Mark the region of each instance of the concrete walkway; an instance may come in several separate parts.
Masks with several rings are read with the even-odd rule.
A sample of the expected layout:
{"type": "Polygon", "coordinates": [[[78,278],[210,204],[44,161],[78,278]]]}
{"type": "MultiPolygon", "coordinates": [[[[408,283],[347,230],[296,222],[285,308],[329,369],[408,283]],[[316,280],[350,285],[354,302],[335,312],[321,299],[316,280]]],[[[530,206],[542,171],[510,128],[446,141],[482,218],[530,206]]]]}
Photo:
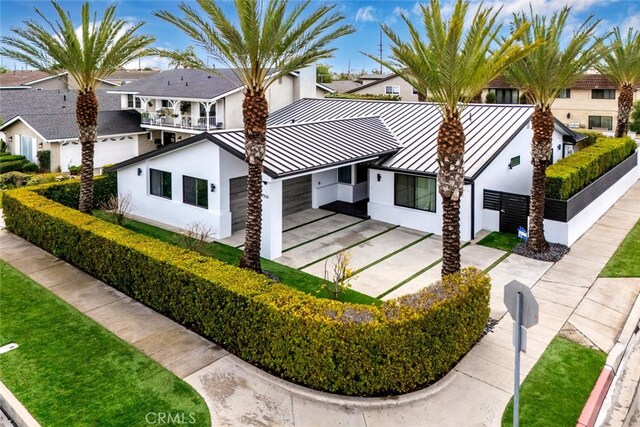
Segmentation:
{"type": "MultiPolygon", "coordinates": [[[[0,258],[5,260],[180,376],[202,394],[211,409],[213,425],[228,426],[260,425],[271,426],[321,426],[332,425],[376,427],[381,426],[499,426],[502,414],[512,392],[512,369],[511,318],[503,316],[493,332],[483,338],[446,377],[430,388],[393,398],[347,398],[309,390],[276,378],[250,365],[138,303],[4,230],[0,235],[0,258]]],[[[574,245],[570,254],[547,270],[531,288],[540,302],[540,323],[528,331],[528,352],[522,359],[523,380],[553,338],[568,321],[604,350],[616,340],[619,330],[618,320],[628,316],[626,299],[638,294],[639,288],[633,286],[623,291],[597,278],[601,269],[640,216],[640,183],[637,183],[609,212],[574,245]]],[[[509,275],[508,269],[495,275],[509,275]]]]}

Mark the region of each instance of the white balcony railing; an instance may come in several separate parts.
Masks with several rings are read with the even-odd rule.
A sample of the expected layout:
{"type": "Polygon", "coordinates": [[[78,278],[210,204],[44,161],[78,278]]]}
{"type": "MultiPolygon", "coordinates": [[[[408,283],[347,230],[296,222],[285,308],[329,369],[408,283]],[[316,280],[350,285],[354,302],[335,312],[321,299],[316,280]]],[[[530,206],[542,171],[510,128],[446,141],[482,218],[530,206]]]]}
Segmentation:
{"type": "Polygon", "coordinates": [[[182,116],[174,117],[170,115],[162,115],[155,113],[142,113],[141,123],[144,125],[149,125],[154,126],[206,131],[218,129],[222,129],[222,124],[217,122],[215,116],[205,117],[200,117],[182,116]]]}

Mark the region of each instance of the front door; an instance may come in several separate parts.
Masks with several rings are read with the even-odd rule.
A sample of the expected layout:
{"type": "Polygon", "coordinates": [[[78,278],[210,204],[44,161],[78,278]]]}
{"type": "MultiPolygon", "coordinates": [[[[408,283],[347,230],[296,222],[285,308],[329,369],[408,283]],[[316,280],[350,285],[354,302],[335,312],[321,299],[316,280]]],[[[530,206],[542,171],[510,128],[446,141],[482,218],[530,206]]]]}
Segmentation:
{"type": "Polygon", "coordinates": [[[524,195],[514,194],[510,193],[501,193],[500,226],[500,232],[504,232],[508,233],[517,234],[518,230],[518,227],[523,227],[526,231],[528,227],[529,196],[524,195]]]}
{"type": "Polygon", "coordinates": [[[171,144],[176,142],[176,134],[171,132],[163,132],[163,145],[166,145],[171,144]]]}

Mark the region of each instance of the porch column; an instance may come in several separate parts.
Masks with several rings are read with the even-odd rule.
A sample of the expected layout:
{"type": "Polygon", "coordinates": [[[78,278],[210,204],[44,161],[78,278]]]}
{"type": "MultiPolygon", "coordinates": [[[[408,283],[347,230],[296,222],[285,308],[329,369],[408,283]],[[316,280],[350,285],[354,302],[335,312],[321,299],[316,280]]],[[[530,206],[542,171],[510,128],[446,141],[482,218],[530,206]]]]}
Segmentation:
{"type": "Polygon", "coordinates": [[[206,125],[206,130],[209,131],[210,129],[209,119],[210,115],[210,109],[213,104],[214,106],[214,102],[207,102],[201,101],[200,103],[204,108],[206,113],[205,116],[206,120],[205,127],[206,125]]]}
{"type": "Polygon", "coordinates": [[[263,182],[263,207],[262,224],[261,247],[261,256],[268,259],[274,259],[282,256],[282,208],[283,204],[282,197],[282,181],[270,181],[265,185],[263,182]]]}

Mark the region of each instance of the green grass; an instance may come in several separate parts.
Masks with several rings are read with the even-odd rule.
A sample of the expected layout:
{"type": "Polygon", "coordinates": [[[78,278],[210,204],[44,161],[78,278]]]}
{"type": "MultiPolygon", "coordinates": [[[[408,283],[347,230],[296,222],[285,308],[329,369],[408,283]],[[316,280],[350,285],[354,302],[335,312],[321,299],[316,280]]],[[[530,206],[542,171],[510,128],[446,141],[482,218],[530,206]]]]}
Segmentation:
{"type": "Polygon", "coordinates": [[[623,241],[600,274],[601,277],[640,277],[640,221],[638,221],[623,241]]]}
{"type": "MultiPolygon", "coordinates": [[[[558,427],[574,427],[604,365],[606,358],[605,353],[585,347],[571,341],[561,338],[555,338],[533,368],[521,386],[520,399],[520,425],[530,427],[538,426],[543,427],[551,426],[558,427]]],[[[502,426],[513,426],[513,401],[511,401],[503,414],[502,426]]]]}
{"type": "MultiPolygon", "coordinates": [[[[296,269],[263,258],[261,261],[263,270],[277,276],[282,283],[301,291],[322,298],[332,298],[332,294],[328,290],[321,287],[325,280],[296,269]]],[[[183,242],[178,233],[135,220],[127,220],[123,227],[135,232],[178,246],[183,246],[183,242]]],[[[204,255],[212,257],[233,265],[238,265],[242,254],[242,250],[234,247],[216,242],[212,242],[205,245],[199,252],[204,255]]],[[[371,305],[381,305],[381,300],[350,289],[341,294],[340,301],[371,305]]],[[[94,211],[94,215],[103,220],[111,221],[110,217],[101,211],[94,211]]]]}
{"type": "Polygon", "coordinates": [[[0,378],[43,427],[64,426],[146,426],[145,415],[150,412],[182,413],[188,421],[190,413],[197,419],[197,425],[210,426],[210,416],[205,402],[189,385],[81,313],[4,262],[0,262],[0,304],[2,315],[0,326],[0,344],[19,343],[19,348],[0,355],[0,378]]]}
{"type": "Polygon", "coordinates": [[[477,243],[481,245],[509,252],[512,252],[515,246],[523,241],[514,234],[499,232],[492,232],[483,238],[483,239],[477,243]]]}

